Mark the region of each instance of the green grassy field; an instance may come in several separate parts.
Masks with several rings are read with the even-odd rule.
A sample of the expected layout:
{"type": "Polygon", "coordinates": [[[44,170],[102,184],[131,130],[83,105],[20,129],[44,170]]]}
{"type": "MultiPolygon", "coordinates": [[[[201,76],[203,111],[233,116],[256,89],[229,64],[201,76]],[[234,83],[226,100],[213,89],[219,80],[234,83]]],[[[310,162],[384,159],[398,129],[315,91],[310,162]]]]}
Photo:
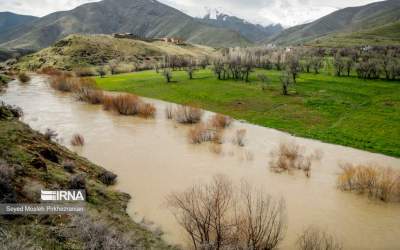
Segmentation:
{"type": "Polygon", "coordinates": [[[141,96],[154,98],[176,103],[196,105],[204,109],[229,115],[237,119],[242,119],[252,123],[285,131],[295,135],[319,140],[399,157],[400,153],[400,83],[381,80],[361,80],[355,77],[335,77],[326,73],[318,74],[301,74],[297,84],[291,90],[291,96],[282,96],[279,80],[280,72],[258,70],[251,74],[251,82],[247,83],[239,81],[229,80],[223,81],[217,80],[210,70],[196,71],[195,79],[189,81],[186,72],[179,71],[173,72],[173,78],[175,82],[169,84],[165,83],[163,76],[153,71],[147,71],[135,73],[96,78],[99,87],[109,91],[120,91],[134,93],[141,96]],[[256,81],[256,75],[261,72],[266,73],[271,80],[268,88],[263,92],[260,82],[256,81]]]}

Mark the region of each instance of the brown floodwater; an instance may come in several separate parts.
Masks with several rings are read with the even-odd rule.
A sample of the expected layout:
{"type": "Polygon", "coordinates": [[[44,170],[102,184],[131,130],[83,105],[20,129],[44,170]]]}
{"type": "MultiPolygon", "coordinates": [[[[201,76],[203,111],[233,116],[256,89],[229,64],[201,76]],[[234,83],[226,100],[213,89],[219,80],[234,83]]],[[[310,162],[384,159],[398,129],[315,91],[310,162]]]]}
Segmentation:
{"type": "Polygon", "coordinates": [[[20,106],[24,111],[23,121],[36,130],[44,131],[48,128],[55,130],[61,139],[61,143],[92,161],[118,174],[118,183],[116,188],[133,196],[128,208],[129,213],[137,222],[144,221],[153,229],[158,227],[165,232],[164,238],[171,243],[185,243],[185,237],[169,210],[164,205],[166,195],[173,191],[181,191],[196,183],[209,181],[215,174],[224,174],[237,183],[245,180],[275,197],[283,197],[286,201],[288,216],[288,228],[285,239],[280,246],[281,249],[293,249],[298,236],[307,226],[315,225],[334,234],[343,242],[346,249],[400,249],[400,203],[384,203],[353,194],[342,192],[336,189],[336,177],[340,170],[339,163],[375,163],[400,169],[400,159],[349,148],[296,137],[279,131],[236,121],[225,133],[225,141],[220,152],[208,144],[198,145],[190,145],[186,136],[190,126],[183,126],[165,118],[165,107],[170,104],[161,101],[145,99],[156,105],[158,111],[155,119],[119,116],[105,111],[99,106],[77,102],[72,95],[60,93],[51,89],[44,77],[34,76],[30,84],[23,85],[15,81],[10,83],[6,92],[0,95],[0,99],[7,103],[20,106]],[[303,173],[290,175],[272,173],[268,167],[270,152],[282,142],[297,143],[306,147],[308,151],[319,150],[323,152],[323,159],[313,166],[311,178],[307,179],[303,173]],[[246,147],[238,147],[231,142],[237,129],[247,129],[246,147]],[[70,139],[75,132],[84,135],[86,145],[81,148],[72,148],[69,144],[70,139]]]}

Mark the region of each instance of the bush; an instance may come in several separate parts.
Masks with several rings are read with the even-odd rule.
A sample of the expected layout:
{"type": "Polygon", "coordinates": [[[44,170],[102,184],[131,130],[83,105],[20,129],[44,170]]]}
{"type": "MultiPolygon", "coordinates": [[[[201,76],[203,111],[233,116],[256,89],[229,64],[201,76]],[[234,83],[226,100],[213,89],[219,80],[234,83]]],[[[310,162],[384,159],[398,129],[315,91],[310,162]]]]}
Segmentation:
{"type": "Polygon", "coordinates": [[[54,89],[63,92],[73,92],[78,90],[79,88],[79,79],[66,76],[67,75],[54,75],[50,80],[50,86],[54,89]]]}
{"type": "Polygon", "coordinates": [[[165,78],[166,82],[169,83],[171,82],[172,78],[172,71],[170,69],[164,68],[162,73],[165,78]]]}
{"type": "Polygon", "coordinates": [[[0,203],[15,203],[16,201],[16,192],[15,187],[13,184],[12,180],[14,177],[15,173],[13,168],[9,166],[4,162],[0,160],[0,203]]]}
{"type": "Polygon", "coordinates": [[[104,96],[104,92],[101,90],[94,89],[85,87],[81,87],[76,93],[76,96],[79,101],[82,101],[91,104],[102,104],[103,102],[104,96]]]}
{"type": "Polygon", "coordinates": [[[18,76],[18,80],[23,83],[26,83],[30,81],[31,80],[30,76],[23,72],[21,73],[19,73],[18,76]]]}
{"type": "Polygon", "coordinates": [[[156,107],[152,104],[143,102],[140,98],[134,95],[130,94],[122,94],[124,95],[112,96],[108,95],[103,97],[103,102],[102,100],[103,110],[114,111],[121,115],[139,115],[146,118],[154,117],[156,113],[156,107]]]}
{"type": "Polygon", "coordinates": [[[22,228],[15,233],[9,232],[4,229],[6,228],[0,228],[0,249],[6,249],[15,250],[19,249],[28,250],[38,250],[43,249],[40,247],[35,245],[35,244],[32,240],[32,236],[22,230],[22,228]]]}
{"type": "Polygon", "coordinates": [[[75,171],[75,163],[73,161],[67,160],[68,161],[64,161],[63,164],[63,169],[68,172],[70,173],[74,173],[75,171]]]}
{"type": "Polygon", "coordinates": [[[183,192],[170,194],[167,198],[167,205],[172,211],[179,224],[180,224],[189,236],[196,236],[191,238],[194,249],[252,249],[256,250],[267,249],[275,249],[283,239],[286,228],[286,209],[284,200],[278,201],[260,191],[254,192],[250,185],[246,183],[242,186],[240,194],[234,192],[239,189],[235,188],[230,180],[223,176],[219,175],[213,178],[212,182],[208,184],[194,185],[183,192]]]}
{"type": "Polygon", "coordinates": [[[387,202],[393,200],[400,200],[400,171],[389,168],[375,166],[371,164],[367,165],[359,165],[345,164],[341,166],[342,172],[338,177],[338,187],[344,191],[354,191],[360,194],[366,194],[370,197],[382,200],[382,201],[387,202]]]}
{"type": "Polygon", "coordinates": [[[200,122],[203,115],[203,111],[201,109],[193,107],[187,106],[180,106],[175,110],[174,115],[174,117],[177,122],[184,124],[194,124],[200,122]]]}
{"type": "Polygon", "coordinates": [[[64,74],[64,72],[60,70],[56,69],[52,67],[48,66],[49,67],[45,67],[41,69],[38,73],[43,74],[49,75],[52,76],[59,76],[64,74]]]}
{"type": "Polygon", "coordinates": [[[77,68],[72,71],[75,73],[75,76],[80,77],[86,77],[95,76],[97,75],[96,71],[92,68],[88,67],[85,67],[81,68],[77,68]]]}
{"type": "Polygon", "coordinates": [[[137,115],[138,113],[138,107],[140,103],[140,99],[136,96],[131,94],[125,94],[121,95],[115,96],[110,96],[106,98],[103,102],[103,106],[105,110],[112,110],[122,115],[137,115]]]}
{"type": "Polygon", "coordinates": [[[35,203],[40,202],[41,194],[41,190],[45,189],[44,188],[40,183],[35,181],[28,182],[30,183],[25,184],[22,191],[24,195],[30,202],[34,202],[35,203]]]}
{"type": "Polygon", "coordinates": [[[77,216],[74,216],[71,222],[70,228],[74,228],[68,233],[70,237],[71,233],[73,237],[78,237],[84,244],[84,249],[109,249],[118,250],[131,249],[135,249],[134,243],[127,239],[120,233],[116,231],[112,226],[100,223],[99,220],[92,219],[87,215],[81,215],[77,216]]]}
{"type": "Polygon", "coordinates": [[[140,105],[138,107],[138,113],[141,117],[148,118],[154,117],[156,113],[156,109],[154,105],[149,103],[140,103],[140,105]]]}
{"type": "Polygon", "coordinates": [[[98,179],[103,183],[106,185],[114,185],[116,183],[117,175],[109,171],[105,171],[100,174],[99,173],[98,179]]]}
{"type": "Polygon", "coordinates": [[[75,136],[74,134],[71,140],[71,145],[74,146],[83,146],[85,143],[84,137],[83,136],[79,134],[75,134],[75,136]]]}
{"type": "Polygon", "coordinates": [[[294,170],[302,170],[308,178],[311,176],[311,169],[313,161],[319,161],[322,156],[320,152],[316,150],[312,155],[305,156],[305,148],[300,146],[295,143],[281,143],[278,148],[270,154],[272,159],[269,164],[271,169],[272,170],[277,173],[287,172],[290,173],[294,170]]]}
{"type": "Polygon", "coordinates": [[[69,189],[82,190],[86,190],[86,176],[83,174],[77,174],[79,175],[72,176],[69,181],[68,187],[69,189]]]}
{"type": "Polygon", "coordinates": [[[210,142],[221,143],[222,139],[222,137],[221,132],[216,130],[216,129],[208,127],[208,126],[202,123],[197,125],[193,128],[189,130],[188,136],[190,143],[195,144],[200,144],[204,142],[210,142]]]}
{"type": "Polygon", "coordinates": [[[0,102],[0,120],[4,120],[8,119],[19,118],[23,115],[23,110],[18,107],[13,106],[5,104],[4,102],[0,102]]]}
{"type": "Polygon", "coordinates": [[[219,114],[215,114],[211,119],[210,121],[210,125],[215,128],[219,129],[223,129],[228,127],[232,124],[233,120],[233,119],[228,116],[223,115],[219,114]]]}
{"type": "Polygon", "coordinates": [[[337,241],[334,237],[325,232],[324,232],[319,229],[314,227],[309,227],[311,228],[306,229],[300,236],[297,241],[297,245],[299,250],[339,250],[343,249],[343,247],[341,243],[337,241]]]}

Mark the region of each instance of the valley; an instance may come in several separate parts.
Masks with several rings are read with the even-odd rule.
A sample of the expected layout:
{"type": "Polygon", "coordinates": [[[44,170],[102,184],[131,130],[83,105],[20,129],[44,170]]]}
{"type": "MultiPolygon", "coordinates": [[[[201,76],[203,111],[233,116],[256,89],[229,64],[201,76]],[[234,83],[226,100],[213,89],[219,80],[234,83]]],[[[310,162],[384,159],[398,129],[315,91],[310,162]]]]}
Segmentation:
{"type": "Polygon", "coordinates": [[[130,249],[167,250],[263,250],[286,249],[294,250],[399,249],[400,207],[400,4],[398,0],[352,2],[340,1],[249,1],[105,0],[47,2],[20,0],[10,0],[0,6],[0,42],[0,249],[48,249],[121,250],[130,249]],[[3,208],[20,206],[35,207],[43,205],[83,206],[77,213],[65,210],[57,214],[14,214],[3,208]],[[57,196],[61,193],[82,192],[86,195],[80,202],[57,196]]]}

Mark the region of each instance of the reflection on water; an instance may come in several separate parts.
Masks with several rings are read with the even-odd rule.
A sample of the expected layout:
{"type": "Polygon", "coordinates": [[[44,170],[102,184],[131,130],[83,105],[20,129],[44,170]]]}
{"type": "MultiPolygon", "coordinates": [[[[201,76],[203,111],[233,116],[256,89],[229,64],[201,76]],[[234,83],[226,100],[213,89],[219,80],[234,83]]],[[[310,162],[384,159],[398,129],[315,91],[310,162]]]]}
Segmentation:
{"type": "Polygon", "coordinates": [[[334,234],[343,241],[346,248],[353,249],[400,249],[400,204],[386,204],[363,197],[338,191],[335,184],[340,162],[362,163],[369,162],[376,162],[389,166],[400,168],[400,159],[370,153],[345,147],[327,144],[316,141],[294,137],[275,130],[237,122],[225,134],[225,142],[222,146],[206,144],[202,145],[189,145],[186,136],[190,127],[179,125],[165,118],[164,110],[167,104],[156,100],[148,100],[156,105],[158,109],[156,119],[147,119],[119,116],[103,111],[101,107],[76,102],[71,95],[59,93],[49,88],[44,78],[36,76],[29,85],[21,85],[16,82],[10,83],[6,92],[1,96],[1,100],[22,107],[25,113],[23,120],[36,130],[44,131],[48,128],[54,129],[58,134],[63,144],[69,147],[68,143],[73,134],[79,133],[84,136],[86,145],[77,152],[92,161],[114,172],[119,176],[117,188],[133,197],[128,209],[129,214],[138,221],[152,221],[164,231],[166,240],[175,243],[183,243],[183,235],[170,212],[164,205],[165,196],[172,191],[181,191],[197,182],[208,182],[213,175],[221,173],[230,177],[233,181],[238,182],[244,179],[273,195],[285,197],[288,213],[288,231],[285,239],[281,246],[282,249],[293,248],[296,239],[303,229],[311,225],[316,225],[334,234]],[[281,141],[295,142],[306,147],[308,151],[320,150],[324,153],[322,160],[313,167],[311,179],[306,179],[302,173],[291,175],[271,173],[268,168],[269,152],[278,146],[281,141]],[[231,142],[238,128],[247,130],[245,147],[237,147],[231,142]]]}

